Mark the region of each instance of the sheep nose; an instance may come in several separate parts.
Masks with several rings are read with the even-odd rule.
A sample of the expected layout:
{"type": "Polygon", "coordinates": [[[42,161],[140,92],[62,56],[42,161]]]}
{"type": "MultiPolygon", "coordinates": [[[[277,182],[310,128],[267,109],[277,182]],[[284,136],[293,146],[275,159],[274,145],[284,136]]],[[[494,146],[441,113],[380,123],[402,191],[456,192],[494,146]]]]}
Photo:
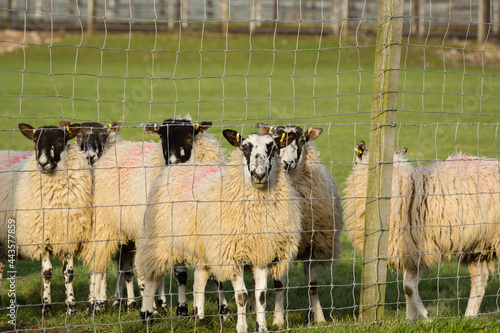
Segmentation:
{"type": "Polygon", "coordinates": [[[95,162],[96,162],[98,158],[96,153],[92,151],[89,151],[87,155],[87,157],[91,165],[95,162]]]}
{"type": "Polygon", "coordinates": [[[289,170],[291,166],[291,163],[285,162],[284,161],[284,166],[285,170],[289,170]]]}
{"type": "Polygon", "coordinates": [[[263,182],[261,181],[265,178],[265,174],[263,174],[253,173],[252,175],[254,179],[260,182],[263,182]]]}

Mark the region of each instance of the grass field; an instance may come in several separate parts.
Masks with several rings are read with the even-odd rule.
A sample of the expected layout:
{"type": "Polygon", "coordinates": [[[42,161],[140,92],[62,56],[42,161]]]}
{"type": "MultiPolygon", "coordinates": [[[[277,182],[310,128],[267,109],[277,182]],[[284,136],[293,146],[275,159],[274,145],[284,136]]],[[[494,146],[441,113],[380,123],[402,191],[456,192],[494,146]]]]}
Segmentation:
{"type": "MultiPolygon", "coordinates": [[[[210,131],[220,138],[221,128],[236,128],[244,133],[254,132],[257,120],[277,124],[289,123],[323,127],[325,132],[315,141],[323,159],[342,189],[353,164],[353,147],[360,139],[368,142],[375,42],[372,38],[346,39],[340,45],[338,38],[288,35],[268,36],[229,35],[227,39],[219,34],[146,34],[134,32],[130,34],[95,34],[91,36],[61,32],[59,41],[50,46],[31,46],[0,55],[0,149],[31,150],[33,144],[14,131],[20,121],[34,125],[55,124],[62,119],[111,121],[124,119],[127,127],[120,132],[126,140],[151,140],[137,125],[144,121],[157,121],[188,113],[196,120],[210,120],[215,124],[210,131]]],[[[408,156],[416,163],[426,164],[459,151],[470,154],[498,158],[498,98],[500,90],[500,66],[495,52],[484,52],[485,62],[481,63],[481,46],[450,40],[429,40],[424,48],[422,40],[405,41],[403,48],[396,147],[409,147],[408,156]]],[[[395,332],[406,331],[453,332],[500,331],[498,311],[500,283],[496,273],[491,277],[481,309],[485,315],[475,319],[459,319],[465,310],[471,282],[467,272],[455,262],[442,264],[426,272],[420,285],[421,296],[435,321],[406,323],[402,274],[391,272],[388,277],[386,321],[382,326],[355,326],[362,264],[347,239],[343,236],[341,261],[331,269],[322,271],[319,281],[321,301],[329,321],[327,327],[308,326],[306,322],[307,295],[300,263],[290,271],[288,295],[289,323],[290,330],[395,332]]],[[[17,300],[19,305],[18,328],[45,328],[67,326],[71,332],[125,332],[146,330],[138,321],[139,314],[111,308],[99,317],[89,317],[85,310],[89,279],[86,269],[81,264],[76,267],[75,286],[79,315],[67,318],[64,313],[64,284],[59,261],[54,266],[53,292],[54,314],[42,320],[39,307],[41,288],[40,268],[38,262],[19,262],[17,300]]],[[[172,313],[163,313],[160,323],[148,329],[155,332],[230,331],[235,329],[236,318],[221,325],[216,313],[216,295],[209,294],[207,313],[215,315],[201,322],[174,318],[172,313]]],[[[108,296],[113,297],[115,274],[108,275],[108,296]]],[[[7,306],[7,281],[2,281],[2,308],[7,306]]],[[[0,331],[11,329],[2,314],[0,318],[0,331]]],[[[268,311],[273,310],[274,292],[269,292],[268,311]]],[[[249,316],[250,329],[255,327],[254,318],[249,316]]],[[[230,300],[232,313],[236,312],[234,300],[230,300]]],[[[487,49],[496,51],[496,45],[487,45],[487,49]]],[[[176,290],[175,278],[170,288],[176,290]]],[[[172,304],[176,304],[176,296],[172,295],[172,304]]],[[[273,316],[269,312],[269,326],[273,316]]],[[[192,268],[189,277],[192,282],[192,268]]]]}

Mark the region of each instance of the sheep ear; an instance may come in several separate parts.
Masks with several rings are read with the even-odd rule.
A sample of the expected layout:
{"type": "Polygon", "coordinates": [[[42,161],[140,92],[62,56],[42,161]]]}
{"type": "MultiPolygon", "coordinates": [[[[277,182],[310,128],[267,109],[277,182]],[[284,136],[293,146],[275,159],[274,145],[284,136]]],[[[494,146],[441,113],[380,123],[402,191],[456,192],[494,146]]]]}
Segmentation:
{"type": "Polygon", "coordinates": [[[201,122],[195,125],[195,135],[201,134],[205,132],[212,126],[212,122],[201,122]]]}
{"type": "Polygon", "coordinates": [[[140,125],[143,129],[146,132],[152,135],[160,136],[160,135],[159,131],[161,127],[158,124],[154,123],[141,123],[141,125],[140,125]]]}
{"type": "Polygon", "coordinates": [[[24,123],[19,123],[19,125],[18,126],[24,136],[30,140],[34,141],[34,136],[36,132],[36,128],[35,130],[31,125],[24,123]]]}
{"type": "Polygon", "coordinates": [[[232,146],[236,147],[240,147],[242,140],[242,139],[241,135],[237,132],[233,130],[228,129],[223,131],[223,134],[226,139],[232,146]]]}
{"type": "Polygon", "coordinates": [[[394,154],[396,156],[404,156],[407,152],[408,148],[405,147],[405,148],[400,149],[395,151],[394,154]]]}
{"type": "Polygon", "coordinates": [[[266,123],[262,122],[258,122],[257,125],[258,128],[262,135],[263,134],[272,134],[272,126],[266,123]]]}
{"type": "Polygon", "coordinates": [[[71,122],[69,121],[63,120],[59,122],[60,127],[67,127],[71,125],[71,122]]]}
{"type": "Polygon", "coordinates": [[[72,139],[77,136],[80,130],[81,126],[81,124],[70,124],[70,125],[63,128],[66,134],[66,141],[68,141],[72,139]]]}
{"type": "Polygon", "coordinates": [[[357,145],[355,149],[356,156],[360,161],[363,157],[363,155],[366,149],[366,146],[364,141],[360,141],[357,145]]]}
{"type": "Polygon", "coordinates": [[[109,124],[108,123],[107,130],[108,136],[116,134],[122,127],[124,123],[121,121],[115,121],[109,124]]]}
{"type": "Polygon", "coordinates": [[[282,149],[289,145],[291,143],[295,140],[297,136],[296,133],[288,132],[290,133],[282,133],[281,137],[277,138],[275,138],[275,141],[279,148],[282,149]]]}
{"type": "Polygon", "coordinates": [[[306,140],[308,141],[312,141],[314,140],[322,134],[323,130],[322,128],[312,127],[306,131],[306,140]]]}

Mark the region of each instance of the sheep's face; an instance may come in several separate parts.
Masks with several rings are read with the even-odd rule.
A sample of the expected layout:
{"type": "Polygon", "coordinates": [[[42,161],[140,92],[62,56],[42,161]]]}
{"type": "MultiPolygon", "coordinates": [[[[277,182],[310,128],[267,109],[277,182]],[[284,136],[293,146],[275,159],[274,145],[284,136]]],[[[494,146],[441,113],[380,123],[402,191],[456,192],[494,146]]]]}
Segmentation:
{"type": "MultiPolygon", "coordinates": [[[[82,123],[80,130],[77,136],[77,144],[80,150],[86,154],[88,162],[93,165],[103,154],[108,137],[117,133],[123,124],[123,122],[114,122],[106,126],[103,125],[98,122],[90,122],[86,123],[82,123]]],[[[60,122],[61,126],[68,125],[63,122],[60,122]]]]}
{"type": "MultiPolygon", "coordinates": [[[[360,163],[367,164],[368,162],[369,155],[369,151],[366,147],[366,145],[364,141],[360,141],[356,146],[354,150],[355,150],[356,156],[356,163],[360,163]]],[[[400,161],[398,160],[404,159],[405,161],[405,157],[404,157],[407,152],[408,148],[401,148],[403,149],[395,150],[394,153],[394,161],[400,161]]]]}
{"type": "Polygon", "coordinates": [[[291,133],[295,133],[295,139],[288,145],[284,148],[279,150],[279,155],[286,170],[292,171],[296,169],[298,165],[303,164],[304,157],[303,153],[304,151],[304,147],[309,141],[313,141],[315,139],[322,133],[323,129],[314,127],[304,131],[301,127],[292,125],[284,126],[279,126],[274,128],[265,123],[258,123],[257,125],[262,134],[271,134],[275,139],[291,133]]]}
{"type": "Polygon", "coordinates": [[[290,133],[280,138],[273,138],[272,136],[259,134],[251,134],[247,137],[243,139],[237,131],[229,130],[224,130],[223,133],[228,142],[242,151],[244,167],[245,178],[250,180],[251,184],[258,189],[265,188],[272,178],[273,167],[276,162],[275,157],[277,151],[285,147],[295,139],[295,133],[290,133]]]}
{"type": "Polygon", "coordinates": [[[169,119],[164,121],[162,125],[159,125],[151,123],[145,123],[141,124],[146,132],[151,134],[160,136],[165,163],[166,165],[182,163],[190,160],[194,144],[194,140],[195,136],[208,130],[212,124],[211,122],[202,122],[198,124],[194,124],[188,119],[179,119],[173,120],[169,119]]]}
{"type": "Polygon", "coordinates": [[[65,149],[67,142],[76,136],[79,131],[79,124],[73,124],[62,128],[54,126],[43,126],[37,129],[33,128],[31,125],[20,123],[19,126],[23,135],[35,143],[35,154],[38,167],[44,174],[55,170],[61,160],[64,160],[65,154],[65,149]]]}

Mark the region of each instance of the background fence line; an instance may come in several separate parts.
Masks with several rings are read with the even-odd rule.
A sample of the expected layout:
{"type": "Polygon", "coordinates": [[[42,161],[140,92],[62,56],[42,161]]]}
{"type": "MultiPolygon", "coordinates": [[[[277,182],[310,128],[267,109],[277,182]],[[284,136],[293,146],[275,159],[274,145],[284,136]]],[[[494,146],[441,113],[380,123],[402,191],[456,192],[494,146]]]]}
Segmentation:
{"type": "MultiPolygon", "coordinates": [[[[296,33],[299,24],[302,32],[316,34],[321,31],[325,34],[338,33],[341,29],[345,33],[362,33],[373,34],[376,30],[378,11],[377,2],[360,0],[217,0],[83,0],[50,2],[43,0],[0,0],[0,27],[24,29],[23,16],[28,18],[27,29],[50,29],[51,24],[56,29],[72,30],[87,29],[126,31],[131,28],[136,31],[187,29],[196,30],[202,24],[209,30],[223,30],[227,28],[233,32],[255,32],[270,33],[276,27],[280,33],[296,33]]],[[[403,29],[419,37],[447,35],[455,37],[476,36],[480,41],[484,41],[487,34],[491,37],[498,37],[500,22],[500,0],[459,0],[455,1],[441,0],[430,1],[420,0],[405,1],[403,29]]]]}

